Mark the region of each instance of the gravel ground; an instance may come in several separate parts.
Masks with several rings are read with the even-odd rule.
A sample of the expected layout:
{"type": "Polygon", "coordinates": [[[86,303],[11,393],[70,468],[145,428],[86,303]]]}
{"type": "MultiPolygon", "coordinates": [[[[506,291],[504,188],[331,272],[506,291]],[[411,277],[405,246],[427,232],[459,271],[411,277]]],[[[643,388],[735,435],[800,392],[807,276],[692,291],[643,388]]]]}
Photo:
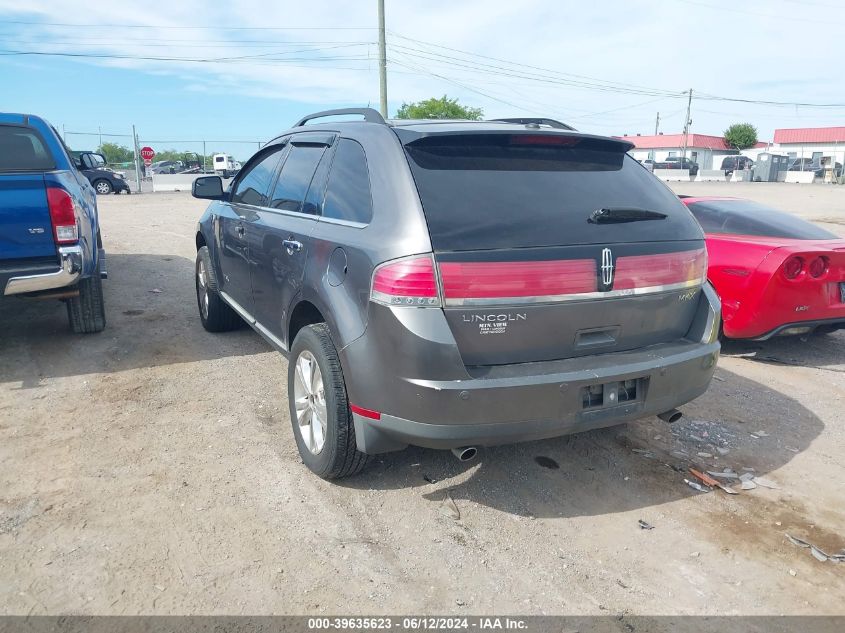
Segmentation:
{"type": "MultiPolygon", "coordinates": [[[[358,478],[330,484],[309,474],[298,458],[291,432],[284,382],[287,361],[248,329],[222,335],[207,334],[198,323],[193,287],[194,225],[204,205],[183,193],[103,197],[100,206],[111,277],[104,283],[109,323],[103,334],[71,336],[60,303],[4,301],[0,314],[0,614],[264,614],[380,613],[665,614],[845,614],[845,564],[818,561],[785,538],[787,532],[833,553],[845,548],[844,466],[845,334],[726,346],[710,392],[684,408],[685,418],[671,426],[652,417],[630,425],[552,440],[483,450],[478,461],[463,465],[446,452],[416,449],[380,457],[358,478]],[[771,485],[729,496],[721,491],[699,493],[683,483],[687,466],[754,473],[771,485]]],[[[845,187],[725,183],[674,185],[679,192],[741,195],[778,203],[845,233],[845,187]]]]}

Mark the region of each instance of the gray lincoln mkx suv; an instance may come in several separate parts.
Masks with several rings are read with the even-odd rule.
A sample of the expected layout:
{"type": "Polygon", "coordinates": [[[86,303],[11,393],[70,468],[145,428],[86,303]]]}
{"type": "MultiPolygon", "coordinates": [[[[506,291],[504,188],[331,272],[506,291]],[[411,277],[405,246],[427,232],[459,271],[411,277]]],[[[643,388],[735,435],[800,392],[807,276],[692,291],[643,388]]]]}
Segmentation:
{"type": "Polygon", "coordinates": [[[197,226],[196,288],[202,325],[213,333],[238,327],[243,319],[289,359],[287,384],[294,435],[304,463],[322,478],[336,478],[360,472],[368,455],[403,449],[408,444],[453,450],[467,460],[479,446],[539,439],[620,423],[656,413],[674,421],[680,414],[674,409],[706,391],[719,355],[720,304],[706,280],[706,254],[702,231],[688,211],[669,190],[626,153],[632,146],[625,141],[583,134],[546,118],[493,121],[386,121],[370,108],[324,112],[307,117],[255,154],[224,193],[219,177],[197,178],[193,195],[213,200],[197,226]],[[363,121],[331,121],[330,115],[363,116],[363,121]]]}

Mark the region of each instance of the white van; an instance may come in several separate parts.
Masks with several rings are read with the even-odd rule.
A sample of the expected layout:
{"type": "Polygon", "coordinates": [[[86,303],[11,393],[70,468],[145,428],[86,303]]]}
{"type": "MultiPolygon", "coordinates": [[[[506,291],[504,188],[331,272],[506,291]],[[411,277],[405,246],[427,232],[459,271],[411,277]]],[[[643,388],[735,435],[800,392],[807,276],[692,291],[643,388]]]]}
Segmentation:
{"type": "Polygon", "coordinates": [[[213,157],[213,169],[215,173],[219,173],[224,178],[228,178],[236,174],[241,168],[241,164],[228,154],[215,154],[213,157]]]}

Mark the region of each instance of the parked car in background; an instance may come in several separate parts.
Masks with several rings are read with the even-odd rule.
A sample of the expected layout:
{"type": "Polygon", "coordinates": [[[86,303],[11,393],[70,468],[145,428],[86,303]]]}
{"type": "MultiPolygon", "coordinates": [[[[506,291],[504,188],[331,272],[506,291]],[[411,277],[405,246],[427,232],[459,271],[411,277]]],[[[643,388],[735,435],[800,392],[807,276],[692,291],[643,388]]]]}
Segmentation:
{"type": "Polygon", "coordinates": [[[815,171],[815,167],[812,158],[806,157],[808,158],[797,158],[792,160],[789,165],[788,171],[815,171]]]}
{"type": "Polygon", "coordinates": [[[656,161],[653,165],[653,170],[660,169],[688,169],[691,176],[697,175],[699,170],[699,165],[688,158],[686,158],[675,156],[671,156],[662,161],[656,161]]]}
{"type": "MultiPolygon", "coordinates": [[[[821,178],[824,177],[825,167],[818,162],[813,160],[812,158],[805,157],[794,159],[789,163],[788,171],[801,171],[805,172],[812,171],[815,177],[821,178]]],[[[833,167],[835,176],[839,178],[842,174],[842,164],[837,161],[833,167]]]]}
{"type": "Polygon", "coordinates": [[[724,171],[727,176],[737,170],[741,170],[752,169],[754,162],[750,157],[739,155],[733,155],[731,156],[727,156],[723,158],[720,169],[724,171]]]}
{"type": "Polygon", "coordinates": [[[180,173],[183,169],[183,165],[181,161],[173,161],[168,160],[155,163],[150,167],[153,174],[173,174],[180,173]]]}
{"type": "Polygon", "coordinates": [[[681,197],[705,232],[709,259],[708,277],[722,300],[724,337],[763,340],[779,335],[806,335],[816,330],[829,331],[845,327],[845,240],[817,226],[799,218],[748,200],[712,197],[681,197]]]}
{"type": "Polygon", "coordinates": [[[114,193],[131,193],[129,185],[126,181],[124,173],[108,167],[104,155],[93,152],[84,151],[80,152],[71,152],[71,156],[74,161],[74,165],[90,182],[98,194],[103,195],[114,193]]]}
{"type": "Polygon", "coordinates": [[[14,297],[43,299],[54,298],[65,301],[71,329],[78,333],[100,332],[106,324],[101,280],[105,275],[105,260],[98,219],[96,193],[84,174],[79,171],[55,130],[45,120],[33,115],[0,113],[0,288],[2,301],[14,297]]]}
{"type": "Polygon", "coordinates": [[[241,164],[228,154],[214,154],[212,162],[214,172],[219,174],[224,178],[228,178],[237,174],[241,168],[241,164]]]}
{"type": "Polygon", "coordinates": [[[479,446],[548,438],[658,414],[673,421],[682,415],[674,408],[701,395],[708,388],[718,357],[719,301],[706,280],[706,256],[702,231],[677,198],[630,157],[631,143],[531,122],[385,121],[375,110],[357,109],[321,112],[305,118],[257,152],[225,191],[220,177],[200,177],[194,182],[193,196],[212,200],[197,228],[196,289],[200,321],[208,332],[232,330],[245,321],[289,358],[287,383],[293,432],[303,463],[320,477],[333,478],[359,473],[369,456],[415,445],[452,450],[462,460],[471,459],[479,446]],[[305,123],[341,114],[364,116],[364,121],[305,123]]]}
{"type": "Polygon", "coordinates": [[[653,171],[655,161],[651,159],[645,159],[641,161],[639,161],[644,167],[650,171],[653,171]]]}

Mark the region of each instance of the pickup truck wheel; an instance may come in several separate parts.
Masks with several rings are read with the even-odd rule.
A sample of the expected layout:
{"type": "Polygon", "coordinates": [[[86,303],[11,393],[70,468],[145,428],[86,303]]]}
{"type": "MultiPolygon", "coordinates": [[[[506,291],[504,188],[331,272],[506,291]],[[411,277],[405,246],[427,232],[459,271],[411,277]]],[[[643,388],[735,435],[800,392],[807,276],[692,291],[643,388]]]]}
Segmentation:
{"type": "Polygon", "coordinates": [[[242,321],[238,314],[219,297],[217,280],[212,266],[208,247],[204,246],[197,253],[195,272],[195,281],[199,313],[203,327],[210,332],[222,332],[234,330],[241,326],[242,321]]]}
{"type": "Polygon", "coordinates": [[[92,277],[84,279],[78,284],[79,296],[66,300],[67,310],[71,330],[75,333],[94,333],[102,331],[105,327],[106,321],[101,277],[96,272],[92,277]]]}
{"type": "Polygon", "coordinates": [[[291,420],[296,443],[303,462],[312,472],[325,479],[335,479],[358,474],[366,465],[368,456],[357,449],[353,420],[349,407],[343,374],[336,348],[332,342],[327,325],[322,323],[302,328],[296,337],[289,357],[288,374],[288,396],[291,420]]]}
{"type": "Polygon", "coordinates": [[[106,195],[112,193],[113,189],[112,185],[106,180],[101,179],[94,182],[94,187],[98,195],[106,195]]]}

